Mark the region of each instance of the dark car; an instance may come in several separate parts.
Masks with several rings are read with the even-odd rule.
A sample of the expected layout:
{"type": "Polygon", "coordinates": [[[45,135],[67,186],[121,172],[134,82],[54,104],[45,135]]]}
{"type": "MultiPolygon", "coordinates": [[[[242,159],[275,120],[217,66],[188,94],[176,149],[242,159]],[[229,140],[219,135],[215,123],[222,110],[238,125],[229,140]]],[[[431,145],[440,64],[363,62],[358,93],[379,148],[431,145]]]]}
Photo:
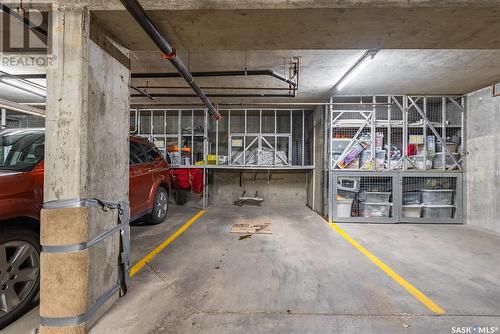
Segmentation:
{"type": "MultiPolygon", "coordinates": [[[[0,131],[0,329],[23,314],[31,307],[39,289],[39,275],[40,255],[39,226],[40,212],[43,204],[44,156],[44,143],[45,133],[44,129],[12,129],[0,131]]],[[[151,224],[158,224],[165,220],[168,209],[168,199],[171,188],[171,181],[169,166],[155,146],[145,139],[131,135],[130,139],[129,196],[131,221],[143,217],[145,221],[151,224]]]]}

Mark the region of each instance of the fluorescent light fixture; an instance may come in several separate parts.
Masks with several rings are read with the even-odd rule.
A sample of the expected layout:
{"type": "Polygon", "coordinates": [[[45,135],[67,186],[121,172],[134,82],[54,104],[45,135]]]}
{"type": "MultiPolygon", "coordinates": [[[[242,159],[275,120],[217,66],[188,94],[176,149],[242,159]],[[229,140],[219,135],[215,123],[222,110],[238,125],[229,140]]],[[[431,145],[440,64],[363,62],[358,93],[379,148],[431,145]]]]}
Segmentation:
{"type": "Polygon", "coordinates": [[[1,76],[0,81],[12,87],[17,88],[26,92],[31,93],[37,95],[41,97],[46,97],[46,91],[43,86],[31,82],[26,80],[22,80],[11,77],[2,77],[1,76]]]}
{"type": "Polygon", "coordinates": [[[42,117],[46,117],[45,115],[45,111],[41,109],[29,106],[22,105],[18,103],[1,98],[0,99],[0,108],[4,108],[8,110],[17,111],[23,113],[29,114],[42,117]]]}
{"type": "Polygon", "coordinates": [[[362,55],[357,61],[344,75],[336,84],[333,88],[337,91],[340,91],[342,89],[357,75],[372,61],[378,50],[369,50],[362,55]]]}

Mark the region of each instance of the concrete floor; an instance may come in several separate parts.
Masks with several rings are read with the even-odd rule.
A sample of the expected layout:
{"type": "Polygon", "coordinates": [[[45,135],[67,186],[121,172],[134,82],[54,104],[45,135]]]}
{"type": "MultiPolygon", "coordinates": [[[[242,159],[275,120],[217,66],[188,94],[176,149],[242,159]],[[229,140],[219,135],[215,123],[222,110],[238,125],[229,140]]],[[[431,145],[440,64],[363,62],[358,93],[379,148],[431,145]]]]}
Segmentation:
{"type": "MultiPolygon", "coordinates": [[[[90,333],[386,333],[451,333],[454,326],[500,326],[500,235],[464,226],[429,225],[380,225],[340,224],[341,228],[445,310],[445,316],[436,316],[338,234],[319,216],[304,206],[269,206],[257,207],[211,206],[205,214],[140,272],[135,276],[129,293],[96,324],[90,333]],[[273,235],[254,235],[248,239],[240,240],[238,235],[228,233],[232,224],[240,219],[272,222],[273,235]]],[[[196,209],[172,207],[167,225],[133,227],[132,232],[132,261],[136,261],[196,213],[196,209]]],[[[36,326],[36,310],[7,329],[5,333],[26,333],[19,330],[23,323],[25,328],[36,326]]]]}

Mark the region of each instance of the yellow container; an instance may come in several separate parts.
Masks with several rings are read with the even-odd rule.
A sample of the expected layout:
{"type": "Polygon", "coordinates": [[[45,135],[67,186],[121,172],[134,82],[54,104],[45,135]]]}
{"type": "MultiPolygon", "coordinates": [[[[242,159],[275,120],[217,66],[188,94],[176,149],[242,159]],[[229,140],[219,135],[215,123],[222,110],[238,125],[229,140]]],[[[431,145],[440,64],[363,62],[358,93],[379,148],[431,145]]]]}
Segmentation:
{"type": "Polygon", "coordinates": [[[215,165],[217,164],[218,156],[218,155],[209,154],[208,156],[207,154],[207,160],[209,165],[215,165]]]}

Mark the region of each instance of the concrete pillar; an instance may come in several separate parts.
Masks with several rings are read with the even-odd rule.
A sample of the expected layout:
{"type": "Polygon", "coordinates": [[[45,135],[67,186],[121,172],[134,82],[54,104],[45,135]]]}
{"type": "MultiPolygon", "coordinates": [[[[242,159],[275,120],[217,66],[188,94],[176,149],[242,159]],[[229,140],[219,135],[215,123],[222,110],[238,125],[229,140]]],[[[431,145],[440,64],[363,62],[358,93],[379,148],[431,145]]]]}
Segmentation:
{"type": "Polygon", "coordinates": [[[466,205],[466,223],[496,232],[500,234],[500,154],[498,148],[500,140],[500,122],[498,118],[500,114],[500,97],[493,97],[492,86],[470,93],[467,97],[466,120],[466,136],[465,143],[467,152],[465,169],[466,205]]]}
{"type": "Polygon", "coordinates": [[[119,280],[120,266],[120,241],[119,232],[86,249],[68,251],[58,246],[84,244],[117,224],[118,210],[105,210],[96,206],[90,207],[83,205],[67,208],[60,208],[61,200],[94,198],[111,201],[128,201],[129,117],[129,102],[130,64],[127,50],[121,50],[91,19],[90,12],[84,7],[55,7],[53,15],[52,38],[53,65],[47,70],[47,93],[44,201],[55,201],[57,208],[44,208],[41,215],[41,241],[43,248],[41,258],[40,333],[84,333],[93,322],[116,300],[119,292],[113,289],[119,280]],[[113,296],[100,307],[96,307],[107,293],[113,296]]]}

